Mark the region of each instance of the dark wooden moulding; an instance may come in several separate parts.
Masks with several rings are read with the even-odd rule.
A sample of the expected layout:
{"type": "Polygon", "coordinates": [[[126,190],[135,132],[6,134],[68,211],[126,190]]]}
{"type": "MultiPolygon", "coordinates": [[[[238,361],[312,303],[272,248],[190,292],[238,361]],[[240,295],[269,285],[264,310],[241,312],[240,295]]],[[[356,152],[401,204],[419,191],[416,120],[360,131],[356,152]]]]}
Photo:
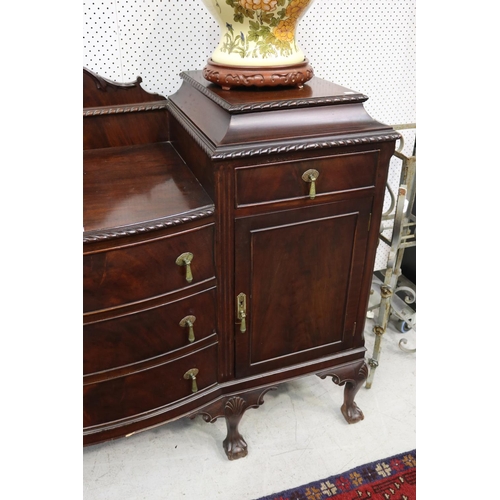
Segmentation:
{"type": "Polygon", "coordinates": [[[89,445],[129,435],[184,416],[202,415],[207,422],[224,416],[228,431],[222,446],[230,460],[246,456],[248,447],[237,426],[246,409],[259,407],[267,391],[297,377],[314,374],[345,386],[341,412],[349,424],[365,418],[353,399],[367,377],[363,332],[389,162],[398,135],[393,129],[370,118],[363,106],[366,96],[315,77],[301,87],[222,89],[204,79],[201,71],[182,73],[182,87],[168,99],[142,90],[139,79],[131,84],[115,84],[84,69],[84,334],[84,445],[89,445]],[[195,255],[188,267],[176,257],[188,251],[195,255]],[[196,317],[191,325],[182,319],[196,317]]]}

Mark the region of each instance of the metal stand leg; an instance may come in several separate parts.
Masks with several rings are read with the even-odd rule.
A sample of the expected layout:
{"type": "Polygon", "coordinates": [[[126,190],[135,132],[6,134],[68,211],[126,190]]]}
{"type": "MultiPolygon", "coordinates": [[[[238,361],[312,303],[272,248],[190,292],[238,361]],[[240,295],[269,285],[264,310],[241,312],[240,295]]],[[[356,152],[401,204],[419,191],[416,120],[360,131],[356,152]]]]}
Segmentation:
{"type": "MultiPolygon", "coordinates": [[[[378,309],[378,314],[375,320],[374,332],[376,337],[372,357],[367,361],[370,368],[366,384],[367,389],[371,388],[376,370],[379,365],[383,336],[386,331],[391,314],[391,303],[398,288],[398,279],[401,274],[402,261],[405,248],[416,245],[416,233],[412,233],[410,227],[416,226],[416,219],[411,213],[415,197],[415,183],[416,155],[409,157],[402,155],[403,141],[395,155],[403,161],[397,197],[389,190],[392,200],[390,209],[384,215],[385,219],[394,219],[391,242],[383,236],[381,231],[380,239],[389,245],[390,249],[383,283],[380,287],[381,299],[378,309]],[[394,216],[390,214],[394,208],[394,216]],[[405,209],[405,202],[409,203],[405,209]]],[[[413,350],[407,349],[401,345],[407,343],[403,338],[399,347],[406,352],[414,352],[413,350]]],[[[414,128],[412,127],[400,126],[399,128],[414,128]]]]}
{"type": "Polygon", "coordinates": [[[379,308],[379,312],[376,325],[374,328],[374,332],[376,336],[373,355],[368,361],[370,368],[366,384],[367,389],[371,388],[374,379],[375,371],[379,364],[379,360],[381,352],[382,338],[386,330],[390,315],[391,301],[393,294],[392,288],[388,285],[381,285],[381,302],[379,308]]]}

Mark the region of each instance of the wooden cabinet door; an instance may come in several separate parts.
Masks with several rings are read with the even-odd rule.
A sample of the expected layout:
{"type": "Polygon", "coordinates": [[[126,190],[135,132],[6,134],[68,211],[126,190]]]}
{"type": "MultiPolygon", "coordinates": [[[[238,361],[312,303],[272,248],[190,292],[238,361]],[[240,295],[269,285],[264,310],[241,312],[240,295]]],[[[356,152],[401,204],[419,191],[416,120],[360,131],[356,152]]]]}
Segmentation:
{"type": "Polygon", "coordinates": [[[235,320],[236,377],[247,376],[317,359],[352,347],[359,314],[359,299],[365,262],[371,208],[373,199],[370,197],[239,218],[235,222],[235,299],[242,292],[246,299],[246,331],[242,331],[240,320],[235,320]]]}

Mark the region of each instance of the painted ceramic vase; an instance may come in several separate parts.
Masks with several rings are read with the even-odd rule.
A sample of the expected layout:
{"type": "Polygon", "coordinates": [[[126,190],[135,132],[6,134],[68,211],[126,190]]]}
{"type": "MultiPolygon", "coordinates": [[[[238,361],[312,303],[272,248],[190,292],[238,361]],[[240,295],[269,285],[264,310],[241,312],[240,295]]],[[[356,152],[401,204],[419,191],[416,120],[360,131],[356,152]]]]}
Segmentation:
{"type": "Polygon", "coordinates": [[[220,41],[212,56],[212,62],[223,65],[237,67],[280,67],[299,64],[305,62],[305,57],[296,40],[296,30],[300,20],[315,0],[202,0],[208,10],[217,21],[221,31],[220,41]]]}

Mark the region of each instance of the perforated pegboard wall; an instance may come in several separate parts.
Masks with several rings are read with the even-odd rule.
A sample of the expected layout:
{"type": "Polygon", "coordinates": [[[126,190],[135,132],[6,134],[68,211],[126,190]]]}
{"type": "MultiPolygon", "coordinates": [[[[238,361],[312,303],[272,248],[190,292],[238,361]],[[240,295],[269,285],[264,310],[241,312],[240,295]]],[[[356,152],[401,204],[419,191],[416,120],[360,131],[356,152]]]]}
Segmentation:
{"type": "MultiPolygon", "coordinates": [[[[416,0],[316,0],[299,25],[297,37],[317,76],[366,94],[369,98],[365,105],[367,110],[376,120],[392,125],[416,122],[415,93],[416,68],[415,53],[416,31],[416,0]]],[[[201,69],[218,43],[219,27],[199,0],[83,0],[83,65],[98,74],[118,82],[134,81],[140,75],[143,80],[142,86],[145,90],[167,96],[176,91],[181,83],[179,73],[186,70],[201,69]]],[[[389,180],[394,189],[398,186],[400,162],[392,161],[389,180]]],[[[387,246],[381,243],[377,254],[376,269],[383,269],[387,259],[387,246]]],[[[405,137],[405,153],[412,153],[415,131],[402,131],[405,137]]]]}

